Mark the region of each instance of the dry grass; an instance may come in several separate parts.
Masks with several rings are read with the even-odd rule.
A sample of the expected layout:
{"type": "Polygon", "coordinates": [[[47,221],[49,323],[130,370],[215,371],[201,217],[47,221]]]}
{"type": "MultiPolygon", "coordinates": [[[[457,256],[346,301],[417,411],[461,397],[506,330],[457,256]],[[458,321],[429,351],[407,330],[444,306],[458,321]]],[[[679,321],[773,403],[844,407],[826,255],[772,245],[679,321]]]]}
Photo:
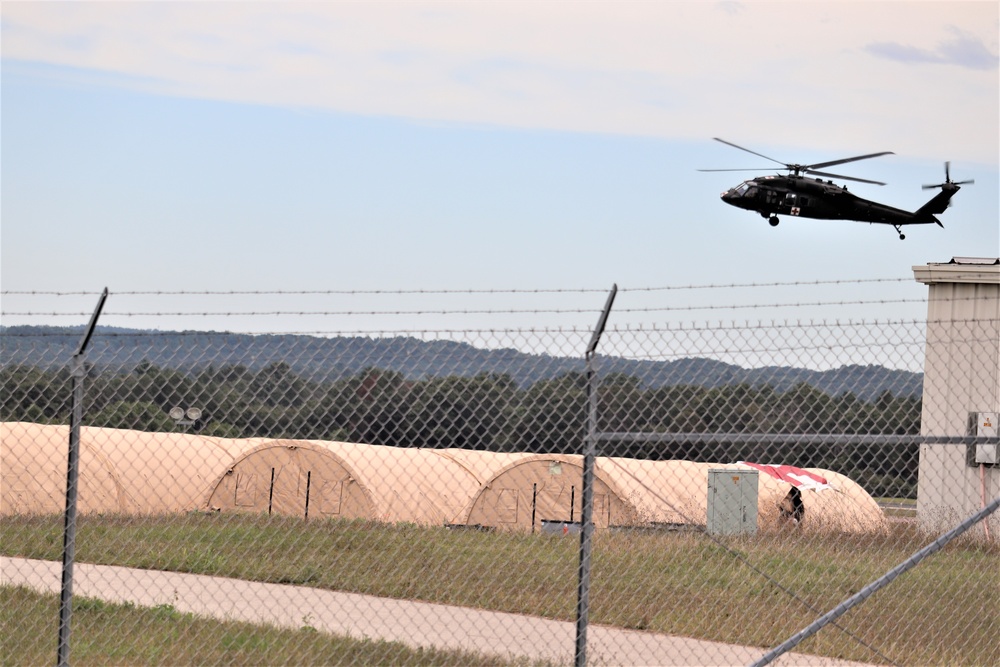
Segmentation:
{"type": "MultiPolygon", "coordinates": [[[[572,620],[575,614],[578,541],[571,538],[493,533],[352,521],[318,521],[239,515],[192,515],[166,518],[87,517],[80,520],[77,561],[207,574],[469,606],[572,620]]],[[[590,618],[592,622],[742,644],[773,647],[905,559],[929,540],[911,525],[900,524],[884,535],[821,535],[791,531],[715,541],[697,533],[599,533],[595,536],[590,618]]],[[[1000,605],[995,604],[1000,587],[999,548],[961,539],[907,574],[795,650],[860,661],[928,665],[1000,665],[1000,605]]],[[[62,558],[61,517],[21,517],[2,520],[0,548],[5,555],[54,560],[62,558]]]]}

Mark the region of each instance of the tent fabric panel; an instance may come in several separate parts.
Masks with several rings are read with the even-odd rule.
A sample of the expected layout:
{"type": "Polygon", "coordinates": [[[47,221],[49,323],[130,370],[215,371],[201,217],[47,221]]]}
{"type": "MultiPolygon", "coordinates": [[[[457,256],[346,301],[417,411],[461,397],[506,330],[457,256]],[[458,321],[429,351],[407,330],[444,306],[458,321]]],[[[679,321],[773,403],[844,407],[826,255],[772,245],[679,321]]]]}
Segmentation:
{"type": "MultiPolygon", "coordinates": [[[[23,422],[2,422],[0,428],[0,516],[19,514],[57,514],[65,512],[69,438],[69,427],[65,425],[46,425],[23,422]]],[[[106,460],[81,437],[77,502],[77,510],[80,514],[97,513],[114,513],[122,511],[117,476],[106,460]]]]}
{"type": "MultiPolygon", "coordinates": [[[[827,491],[802,494],[806,500],[813,500],[813,517],[822,524],[835,527],[846,532],[881,532],[888,528],[889,522],[875,499],[856,482],[843,474],[823,469],[806,469],[825,478],[837,493],[831,494],[827,491]]],[[[806,503],[808,521],[810,504],[806,503]]]]}
{"type": "Polygon", "coordinates": [[[158,433],[121,429],[82,427],[80,440],[93,448],[116,473],[120,486],[120,510],[132,514],[168,514],[195,510],[203,506],[210,483],[231,465],[239,441],[208,438],[186,433],[158,433]]]}
{"type": "Polygon", "coordinates": [[[615,481],[624,497],[635,509],[632,523],[626,525],[704,523],[707,498],[707,471],[712,464],[676,460],[659,461],[619,458],[598,459],[602,473],[615,481]]]}
{"type": "Polygon", "coordinates": [[[470,471],[452,459],[438,455],[435,450],[419,448],[407,448],[339,442],[316,443],[329,448],[344,460],[370,494],[379,520],[393,522],[410,522],[422,525],[442,525],[459,522],[470,498],[479,490],[480,483],[470,471]]]}
{"type": "Polygon", "coordinates": [[[494,452],[483,450],[468,450],[449,448],[450,449],[428,450],[438,455],[456,462],[472,474],[480,484],[488,480],[500,470],[509,465],[532,455],[528,453],[512,452],[494,452]]]}

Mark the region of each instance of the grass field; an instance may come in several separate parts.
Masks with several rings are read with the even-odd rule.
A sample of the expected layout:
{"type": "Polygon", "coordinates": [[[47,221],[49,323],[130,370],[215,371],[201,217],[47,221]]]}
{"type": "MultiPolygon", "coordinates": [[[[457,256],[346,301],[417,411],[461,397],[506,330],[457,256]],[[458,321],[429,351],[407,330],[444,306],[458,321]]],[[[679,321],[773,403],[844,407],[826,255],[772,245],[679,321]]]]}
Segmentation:
{"type": "Polygon", "coordinates": [[[912,519],[916,517],[916,509],[917,503],[916,499],[898,498],[877,498],[875,499],[887,517],[912,519]]]}
{"type": "MultiPolygon", "coordinates": [[[[573,538],[508,534],[351,521],[312,521],[265,516],[195,514],[164,518],[85,517],[79,522],[77,561],[213,575],[468,606],[570,620],[575,616],[578,540],[573,538]]],[[[590,617],[591,622],[756,646],[777,645],[926,544],[929,538],[903,523],[884,536],[818,535],[795,531],[729,538],[720,544],[698,533],[601,532],[595,535],[590,617]]],[[[798,647],[796,651],[869,662],[923,665],[1000,665],[999,547],[960,539],[840,619],[798,647]]],[[[0,550],[5,555],[59,561],[62,553],[62,517],[5,517],[0,524],[0,550]]]]}
{"type": "MultiPolygon", "coordinates": [[[[284,630],[241,623],[216,621],[178,612],[168,604],[147,608],[126,604],[110,604],[96,599],[76,597],[73,605],[70,659],[74,665],[308,665],[392,665],[501,667],[505,665],[530,665],[526,662],[509,663],[500,659],[458,652],[413,649],[399,643],[376,640],[357,640],[327,636],[311,628],[306,617],[300,630],[284,630]]],[[[21,587],[0,586],[0,626],[3,630],[2,666],[55,664],[58,644],[55,632],[38,632],[42,628],[56,628],[59,616],[59,600],[57,595],[42,595],[21,587]]]]}

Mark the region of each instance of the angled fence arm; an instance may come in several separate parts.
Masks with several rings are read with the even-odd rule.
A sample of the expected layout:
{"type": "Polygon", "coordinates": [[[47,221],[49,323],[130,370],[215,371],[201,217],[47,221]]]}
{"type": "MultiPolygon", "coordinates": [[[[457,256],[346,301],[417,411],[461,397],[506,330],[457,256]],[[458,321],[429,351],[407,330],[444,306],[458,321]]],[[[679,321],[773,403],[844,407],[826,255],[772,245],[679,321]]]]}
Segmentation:
{"type": "Polygon", "coordinates": [[[72,393],[72,404],[67,469],[66,502],[64,521],[63,552],[60,599],[59,634],[57,657],[57,663],[60,667],[69,666],[70,630],[72,607],[73,569],[74,562],[77,514],[77,499],[79,483],[80,432],[83,413],[84,382],[87,372],[85,360],[85,353],[108,295],[108,291],[105,287],[71,361],[72,393]]]}
{"type": "Polygon", "coordinates": [[[586,663],[587,628],[589,612],[589,595],[593,524],[593,500],[594,470],[597,447],[597,416],[598,400],[596,371],[593,366],[593,360],[596,349],[607,322],[617,291],[617,284],[613,285],[593,333],[586,352],[587,410],[587,431],[584,450],[581,507],[581,533],[579,565],[575,655],[575,667],[583,667],[586,663]]]}

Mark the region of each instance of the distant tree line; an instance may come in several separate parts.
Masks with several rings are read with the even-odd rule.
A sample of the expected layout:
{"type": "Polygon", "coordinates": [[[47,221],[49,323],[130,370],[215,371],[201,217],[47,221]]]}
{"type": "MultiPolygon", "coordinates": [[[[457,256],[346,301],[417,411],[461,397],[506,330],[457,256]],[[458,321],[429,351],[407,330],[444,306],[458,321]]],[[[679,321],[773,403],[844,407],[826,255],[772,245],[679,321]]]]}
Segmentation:
{"type": "MultiPolygon", "coordinates": [[[[486,449],[495,451],[580,452],[586,431],[587,399],[586,376],[574,371],[521,388],[508,374],[484,373],[469,377],[451,376],[412,380],[400,373],[372,367],[345,378],[327,381],[308,380],[282,361],[254,371],[242,365],[228,365],[187,373],[142,362],[129,373],[96,372],[86,379],[85,425],[155,431],[196,430],[206,436],[338,440],[403,447],[486,449]],[[167,414],[174,407],[199,407],[204,415],[196,424],[180,425],[167,414]]],[[[637,378],[620,373],[602,377],[598,392],[598,429],[603,432],[685,433],[919,434],[920,399],[883,393],[872,401],[863,401],[848,392],[834,397],[803,383],[781,393],[770,386],[734,385],[714,388],[686,385],[647,388],[637,378]]],[[[918,447],[852,449],[841,446],[648,444],[625,440],[604,446],[601,455],[724,462],[746,460],[825,468],[848,474],[876,496],[911,496],[915,493],[918,447]]],[[[69,423],[71,385],[68,371],[17,365],[0,368],[0,418],[5,421],[69,423]]]]}

